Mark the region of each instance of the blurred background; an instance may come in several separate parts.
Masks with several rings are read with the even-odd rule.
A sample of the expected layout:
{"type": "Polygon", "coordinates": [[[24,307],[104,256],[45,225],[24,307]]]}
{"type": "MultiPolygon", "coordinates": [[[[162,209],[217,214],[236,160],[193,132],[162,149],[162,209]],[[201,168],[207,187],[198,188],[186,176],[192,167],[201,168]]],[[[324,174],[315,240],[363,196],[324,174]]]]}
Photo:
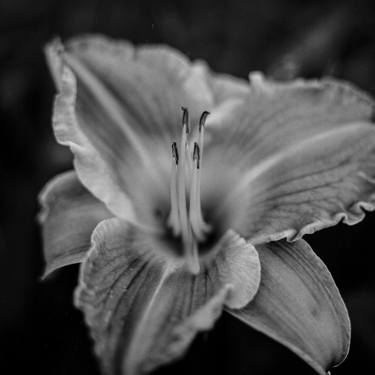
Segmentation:
{"type": "MultiPolygon", "coordinates": [[[[297,75],[308,77],[330,75],[351,81],[368,92],[375,94],[375,11],[371,0],[338,1],[214,0],[167,1],[35,0],[0,0],[0,215],[0,374],[19,374],[29,371],[39,374],[99,375],[81,313],[72,308],[72,292],[77,280],[77,267],[66,268],[47,282],[40,282],[43,266],[41,240],[36,218],[38,210],[37,194],[49,178],[71,167],[71,154],[55,142],[51,129],[51,110],[54,90],[42,52],[43,45],[56,34],[64,38],[82,33],[95,32],[130,40],[135,43],[166,43],[178,48],[192,58],[203,58],[216,70],[244,77],[252,70],[261,70],[279,79],[287,79],[297,75]]],[[[367,374],[375,374],[375,299],[374,244],[375,212],[353,228],[342,225],[322,231],[306,238],[331,271],[348,307],[353,326],[352,349],[345,363],[333,370],[333,374],[355,374],[365,369],[367,374]]],[[[213,331],[199,336],[184,360],[160,370],[157,374],[273,374],[281,372],[315,374],[308,366],[285,348],[224,314],[213,331]]]]}

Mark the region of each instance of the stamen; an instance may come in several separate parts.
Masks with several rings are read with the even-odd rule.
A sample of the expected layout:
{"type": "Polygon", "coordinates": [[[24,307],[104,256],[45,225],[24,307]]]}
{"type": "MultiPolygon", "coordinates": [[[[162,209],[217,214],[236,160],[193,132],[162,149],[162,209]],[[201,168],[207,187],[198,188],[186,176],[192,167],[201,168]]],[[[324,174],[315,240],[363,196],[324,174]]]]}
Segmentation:
{"type": "Polygon", "coordinates": [[[178,203],[179,216],[180,220],[182,236],[186,254],[187,265],[190,271],[195,274],[199,272],[199,262],[197,246],[193,237],[191,226],[189,224],[186,202],[185,165],[186,156],[188,155],[187,140],[187,136],[189,133],[189,124],[188,110],[182,106],[183,113],[181,142],[180,145],[180,162],[178,166],[178,183],[177,187],[178,203]]]}
{"type": "Polygon", "coordinates": [[[182,121],[183,129],[185,129],[186,134],[189,134],[190,129],[189,128],[189,114],[187,108],[186,108],[182,106],[181,108],[183,112],[183,116],[182,121]]]}
{"type": "Polygon", "coordinates": [[[172,142],[172,162],[171,169],[170,192],[170,203],[171,209],[168,220],[168,225],[172,228],[174,236],[176,236],[181,232],[179,216],[178,209],[177,184],[177,179],[178,157],[178,153],[177,146],[176,142],[172,142]]]}
{"type": "MultiPolygon", "coordinates": [[[[188,109],[182,106],[181,108],[183,112],[183,116],[182,121],[183,129],[185,129],[186,136],[188,136],[190,132],[190,128],[189,115],[188,109]]],[[[191,154],[190,153],[189,144],[190,143],[186,142],[186,150],[188,167],[186,171],[187,173],[187,177],[189,177],[188,173],[192,168],[191,154]]]]}
{"type": "Polygon", "coordinates": [[[190,229],[191,242],[190,240],[190,252],[188,253],[187,260],[187,265],[190,272],[195,275],[199,273],[200,269],[199,258],[198,253],[198,249],[196,241],[192,238],[192,234],[190,229]]]}
{"type": "Polygon", "coordinates": [[[199,262],[197,242],[204,240],[207,233],[211,228],[204,220],[202,216],[200,197],[200,173],[201,167],[204,136],[204,128],[206,119],[209,113],[206,111],[202,113],[199,123],[199,133],[197,141],[194,146],[192,155],[189,150],[189,144],[187,139],[190,131],[189,126],[189,114],[187,109],[182,107],[183,114],[182,119],[182,130],[179,151],[176,142],[172,142],[172,158],[170,191],[171,211],[168,220],[168,224],[172,227],[174,235],[181,235],[185,253],[185,259],[188,269],[194,274],[198,273],[200,267],[199,262]],[[186,192],[186,184],[190,179],[189,194],[189,207],[187,207],[186,192]]]}
{"type": "Polygon", "coordinates": [[[191,175],[190,195],[189,216],[191,226],[193,232],[195,236],[198,240],[202,240],[204,237],[204,233],[203,233],[198,221],[197,212],[198,208],[197,193],[198,172],[200,164],[200,157],[199,146],[195,141],[194,146],[193,156],[194,166],[191,175]]]}
{"type": "Polygon", "coordinates": [[[200,169],[200,149],[197,143],[195,141],[194,145],[193,156],[193,161],[196,161],[196,168],[199,169],[200,169]]]}
{"type": "MultiPolygon", "coordinates": [[[[201,180],[200,172],[198,169],[197,174],[197,183],[196,187],[197,191],[196,196],[197,194],[197,220],[198,226],[202,228],[204,232],[208,232],[211,228],[204,220],[202,215],[201,204],[201,194],[200,190],[201,180]]],[[[198,142],[200,158],[199,159],[201,163],[203,153],[204,141],[204,135],[206,119],[210,113],[208,111],[204,111],[200,117],[199,126],[199,131],[198,142]]],[[[197,168],[200,169],[200,164],[197,168]]]]}
{"type": "Polygon", "coordinates": [[[191,235],[190,237],[189,231],[187,210],[186,203],[185,164],[186,156],[186,149],[188,129],[188,112],[186,108],[182,107],[183,112],[182,129],[180,148],[180,162],[178,166],[178,182],[177,186],[178,206],[180,222],[182,234],[182,238],[185,245],[189,244],[191,235]]]}
{"type": "Polygon", "coordinates": [[[175,164],[178,165],[178,151],[176,142],[173,142],[172,145],[172,155],[175,161],[175,164]]]}
{"type": "Polygon", "coordinates": [[[200,170],[201,169],[197,168],[197,176],[196,189],[196,193],[197,209],[196,207],[197,215],[197,220],[198,226],[202,228],[203,232],[208,232],[211,230],[211,226],[206,223],[203,217],[201,207],[201,193],[200,189],[201,183],[201,177],[200,170]]]}
{"type": "Polygon", "coordinates": [[[201,211],[200,192],[200,164],[201,162],[200,149],[199,145],[195,141],[194,146],[193,159],[195,163],[195,167],[192,172],[191,186],[190,191],[190,203],[189,216],[192,229],[195,236],[199,241],[204,240],[206,234],[211,228],[203,219],[201,211]]]}
{"type": "Polygon", "coordinates": [[[205,111],[204,111],[201,116],[200,118],[199,125],[199,132],[202,132],[203,128],[204,128],[205,124],[207,118],[210,113],[211,112],[205,111]]]}

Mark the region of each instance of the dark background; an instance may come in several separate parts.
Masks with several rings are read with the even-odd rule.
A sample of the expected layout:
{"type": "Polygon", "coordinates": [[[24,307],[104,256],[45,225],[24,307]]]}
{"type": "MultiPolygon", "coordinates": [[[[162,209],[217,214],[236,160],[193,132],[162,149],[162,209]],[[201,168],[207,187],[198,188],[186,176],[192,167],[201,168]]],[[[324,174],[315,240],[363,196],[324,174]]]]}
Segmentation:
{"type": "MultiPolygon", "coordinates": [[[[20,374],[26,371],[42,374],[99,374],[81,314],[72,307],[72,291],[76,283],[77,267],[67,268],[45,283],[39,281],[43,268],[41,240],[35,217],[38,210],[36,196],[48,178],[71,167],[71,153],[55,143],[50,126],[51,108],[54,90],[42,53],[42,47],[52,36],[59,35],[64,38],[84,32],[97,32],[128,39],[135,43],[163,42],[176,47],[192,58],[205,58],[213,69],[245,77],[252,70],[262,70],[280,79],[286,79],[296,74],[306,77],[317,77],[328,74],[349,80],[375,95],[375,13],[370,1],[274,1],[268,0],[186,1],[101,1],[95,0],[55,1],[0,0],[0,273],[0,374],[20,374]]],[[[352,348],[348,358],[333,374],[375,374],[375,299],[374,248],[375,214],[369,214],[364,222],[354,227],[340,225],[306,238],[329,267],[348,306],[353,328],[352,348]]],[[[200,335],[184,360],[159,372],[173,374],[237,374],[314,373],[306,364],[280,345],[225,315],[212,332],[200,335]]]]}

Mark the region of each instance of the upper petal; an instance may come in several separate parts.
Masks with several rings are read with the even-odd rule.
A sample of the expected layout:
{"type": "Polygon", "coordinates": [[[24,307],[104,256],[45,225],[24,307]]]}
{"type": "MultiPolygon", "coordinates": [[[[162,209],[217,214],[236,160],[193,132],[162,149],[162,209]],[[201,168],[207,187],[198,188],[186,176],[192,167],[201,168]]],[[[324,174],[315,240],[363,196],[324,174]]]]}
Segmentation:
{"type": "Polygon", "coordinates": [[[77,91],[77,81],[75,76],[71,70],[64,62],[61,55],[63,47],[56,41],[46,47],[47,59],[51,67],[56,83],[58,89],[58,93],[55,98],[53,113],[53,130],[58,141],[62,144],[70,147],[75,157],[74,164],[77,174],[82,182],[94,195],[100,199],[115,213],[124,217],[133,218],[134,214],[132,205],[119,180],[116,171],[107,164],[103,157],[93,146],[78,124],[76,113],[77,91]]]}
{"type": "Polygon", "coordinates": [[[53,271],[64,266],[81,262],[90,246],[90,241],[91,235],[95,227],[99,222],[112,216],[103,203],[97,199],[83,187],[74,171],[70,171],[62,174],[56,177],[45,186],[39,197],[42,208],[39,219],[42,226],[44,255],[46,263],[46,268],[44,273],[44,277],[48,276],[53,271]]]}
{"type": "Polygon", "coordinates": [[[103,36],[93,35],[71,39],[66,44],[67,52],[76,58],[115,96],[122,108],[127,121],[137,131],[151,133],[158,138],[167,135],[179,135],[179,129],[176,125],[180,123],[181,111],[181,106],[188,107],[193,122],[197,122],[203,110],[211,110],[226,101],[241,97],[250,92],[249,84],[245,81],[228,75],[212,73],[205,63],[199,60],[191,62],[183,53],[171,47],[163,45],[146,45],[134,46],[126,41],[112,40],[103,36]]]}
{"type": "Polygon", "coordinates": [[[63,46],[57,40],[50,43],[46,49],[49,64],[59,90],[54,107],[54,130],[59,143],[70,146],[75,156],[75,167],[80,178],[87,188],[108,205],[109,209],[117,215],[130,220],[135,220],[134,204],[149,206],[163,195],[167,195],[170,160],[170,143],[178,133],[182,105],[189,108],[193,122],[197,120],[203,110],[209,110],[231,97],[241,95],[246,91],[244,83],[225,77],[214,77],[202,62],[192,63],[182,54],[171,48],[160,46],[144,46],[135,48],[130,43],[110,40],[103,37],[93,36],[73,39],[63,46]],[[147,189],[148,194],[139,194],[139,189],[147,189]]]}
{"type": "Polygon", "coordinates": [[[81,268],[80,283],[75,296],[75,303],[83,311],[95,342],[95,350],[102,362],[103,368],[106,373],[138,374],[148,372],[161,365],[178,358],[185,352],[197,332],[211,328],[220,314],[224,304],[236,308],[244,306],[254,295],[259,285],[259,263],[256,252],[251,245],[246,245],[236,234],[228,234],[222,243],[227,245],[229,252],[206,265],[198,275],[191,275],[179,264],[168,260],[149,249],[152,244],[140,231],[117,218],[102,222],[96,229],[92,238],[92,248],[81,268]],[[253,270],[253,274],[244,274],[244,264],[253,270]]]}
{"type": "Polygon", "coordinates": [[[349,350],[350,338],[350,323],[346,308],[332,277],[324,264],[314,253],[305,241],[301,240],[293,244],[282,241],[257,246],[262,266],[261,283],[257,295],[246,307],[240,310],[227,310],[233,315],[251,326],[283,344],[299,356],[321,374],[325,375],[329,369],[341,363],[345,358],[349,350]]]}
{"type": "MultiPolygon", "coordinates": [[[[373,210],[375,201],[375,128],[372,123],[374,104],[369,97],[349,85],[331,80],[315,81],[298,81],[287,84],[273,84],[255,76],[255,84],[246,104],[239,104],[232,112],[231,125],[224,126],[226,120],[221,123],[211,123],[212,131],[216,140],[216,148],[221,150],[221,164],[235,175],[238,182],[226,201],[228,207],[233,207],[232,227],[242,235],[257,243],[283,238],[298,239],[304,234],[335,224],[342,220],[349,224],[355,224],[364,217],[363,209],[373,210]]],[[[212,155],[218,155],[214,146],[211,151],[212,155]]]]}

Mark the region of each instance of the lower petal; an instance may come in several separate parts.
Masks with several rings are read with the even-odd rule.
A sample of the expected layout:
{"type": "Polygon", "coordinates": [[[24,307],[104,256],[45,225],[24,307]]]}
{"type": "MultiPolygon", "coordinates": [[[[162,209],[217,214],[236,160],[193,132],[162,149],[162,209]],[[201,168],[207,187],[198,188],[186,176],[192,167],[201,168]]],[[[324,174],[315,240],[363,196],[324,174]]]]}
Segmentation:
{"type": "Polygon", "coordinates": [[[57,269],[67,265],[81,262],[90,246],[90,238],[93,230],[99,222],[112,216],[103,203],[98,200],[88,191],[84,187],[80,182],[75,172],[71,171],[62,174],[56,177],[46,185],[40,195],[40,201],[43,209],[39,217],[43,230],[44,253],[46,264],[44,278],[57,269]]]}
{"type": "Polygon", "coordinates": [[[254,328],[264,333],[289,348],[315,369],[320,374],[326,374],[329,369],[341,363],[348,353],[350,341],[350,323],[346,308],[331,275],[325,266],[305,241],[301,240],[292,244],[285,242],[271,243],[257,247],[262,265],[261,285],[255,298],[244,308],[240,310],[227,310],[233,315],[254,328]]]}
{"type": "MultiPolygon", "coordinates": [[[[86,260],[81,267],[80,283],[75,295],[75,304],[85,313],[85,318],[95,342],[95,351],[101,360],[104,371],[109,374],[138,374],[145,373],[182,356],[197,333],[211,328],[221,313],[223,305],[238,307],[246,303],[241,293],[235,292],[241,272],[236,272],[236,265],[241,266],[245,253],[252,257],[247,246],[238,247],[238,238],[229,236],[226,240],[237,251],[229,251],[230,255],[215,260],[205,266],[198,275],[189,274],[182,265],[150,250],[151,242],[137,229],[118,219],[111,219],[103,222],[96,228],[92,240],[92,247],[86,260]]],[[[259,274],[253,275],[259,282],[259,274]]],[[[247,294],[253,296],[255,292],[247,294]]]]}

